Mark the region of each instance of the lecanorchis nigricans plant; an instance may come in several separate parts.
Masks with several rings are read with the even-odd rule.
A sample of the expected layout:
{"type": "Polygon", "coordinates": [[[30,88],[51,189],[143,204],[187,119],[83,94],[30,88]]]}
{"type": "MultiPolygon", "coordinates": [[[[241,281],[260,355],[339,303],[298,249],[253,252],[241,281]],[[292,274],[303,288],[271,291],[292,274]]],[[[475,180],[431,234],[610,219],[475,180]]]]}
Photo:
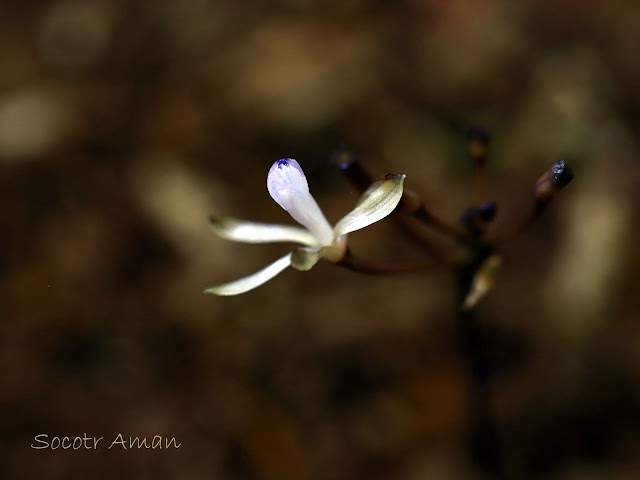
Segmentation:
{"type": "Polygon", "coordinates": [[[246,292],[263,284],[290,266],[301,271],[309,270],[322,258],[343,267],[370,274],[383,274],[422,270],[440,265],[466,269],[473,272],[460,308],[471,309],[486,295],[501,264],[501,257],[496,251],[497,244],[520,233],[537,219],[557,193],[573,179],[573,171],[560,160],[537,181],[534,190],[535,207],[530,215],[510,232],[490,238],[486,234],[487,228],[497,214],[497,204],[485,199],[485,175],[490,135],[484,128],[474,127],[469,132],[469,155],[475,166],[474,204],[462,213],[459,225],[450,223],[433,214],[415,194],[403,188],[405,174],[389,174],[376,180],[362,167],[354,153],[341,149],[332,156],[332,163],[340,168],[353,185],[364,193],[355,208],[332,228],[309,191],[307,180],[298,162],[289,158],[279,160],[273,164],[267,176],[267,188],[272,198],[303,227],[251,222],[228,218],[211,217],[210,221],[214,231],[223,238],[248,243],[293,242],[301,245],[257,273],[226,284],[207,288],[204,292],[219,295],[235,295],[246,292]],[[395,210],[400,214],[396,218],[405,228],[424,240],[407,218],[412,218],[455,240],[462,250],[454,255],[443,255],[428,241],[423,242],[427,251],[436,257],[435,262],[417,262],[406,264],[387,264],[359,259],[347,247],[346,234],[364,228],[388,216],[395,210]]]}

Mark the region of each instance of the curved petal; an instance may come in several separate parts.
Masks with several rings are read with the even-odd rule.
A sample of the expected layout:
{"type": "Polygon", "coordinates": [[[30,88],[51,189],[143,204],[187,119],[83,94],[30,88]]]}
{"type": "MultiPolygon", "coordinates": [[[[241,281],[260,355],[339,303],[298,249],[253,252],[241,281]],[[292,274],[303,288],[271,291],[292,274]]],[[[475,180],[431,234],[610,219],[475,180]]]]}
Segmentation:
{"type": "Polygon", "coordinates": [[[393,175],[387,175],[382,179],[375,182],[368,188],[362,196],[353,210],[338,222],[334,228],[334,235],[336,238],[340,236],[366,227],[388,216],[395,208],[401,199],[403,191],[404,174],[397,174],[393,175]]]}
{"type": "Polygon", "coordinates": [[[299,227],[274,224],[251,222],[239,220],[231,218],[224,218],[210,217],[210,221],[212,228],[216,234],[223,238],[230,240],[249,243],[292,242],[298,243],[309,246],[313,246],[317,245],[317,241],[313,235],[308,230],[299,227]]]}
{"type": "Polygon", "coordinates": [[[331,227],[315,200],[310,193],[307,180],[298,162],[293,159],[281,159],[274,163],[269,171],[267,178],[267,188],[273,199],[297,221],[308,229],[316,238],[319,244],[326,245],[331,244],[333,236],[331,227]]]}
{"type": "Polygon", "coordinates": [[[207,288],[203,293],[225,296],[237,295],[253,289],[265,283],[280,273],[286,268],[291,265],[291,254],[290,252],[265,268],[254,274],[235,281],[218,286],[207,288]]]}
{"type": "Polygon", "coordinates": [[[473,309],[491,290],[497,274],[502,264],[502,259],[499,254],[494,254],[485,260],[474,276],[470,289],[463,302],[462,309],[467,311],[473,309]]]}

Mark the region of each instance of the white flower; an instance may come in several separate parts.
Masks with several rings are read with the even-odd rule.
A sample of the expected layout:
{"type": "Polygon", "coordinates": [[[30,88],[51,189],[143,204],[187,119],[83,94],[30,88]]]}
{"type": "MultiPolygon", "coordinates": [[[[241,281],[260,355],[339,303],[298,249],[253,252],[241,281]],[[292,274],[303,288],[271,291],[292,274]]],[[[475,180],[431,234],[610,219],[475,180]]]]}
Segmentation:
{"type": "Polygon", "coordinates": [[[219,295],[235,295],[246,292],[263,284],[290,266],[302,271],[309,270],[322,258],[338,263],[346,254],[346,234],[366,227],[388,216],[396,207],[402,196],[405,174],[388,175],[372,184],[362,196],[353,210],[343,218],[332,228],[309,191],[307,180],[298,162],[293,159],[281,159],[273,164],[267,176],[267,187],[271,197],[299,223],[305,228],[283,225],[248,222],[228,218],[224,219],[212,218],[211,222],[214,230],[219,236],[231,240],[249,243],[294,242],[302,245],[255,274],[223,285],[208,288],[204,292],[219,295]]]}

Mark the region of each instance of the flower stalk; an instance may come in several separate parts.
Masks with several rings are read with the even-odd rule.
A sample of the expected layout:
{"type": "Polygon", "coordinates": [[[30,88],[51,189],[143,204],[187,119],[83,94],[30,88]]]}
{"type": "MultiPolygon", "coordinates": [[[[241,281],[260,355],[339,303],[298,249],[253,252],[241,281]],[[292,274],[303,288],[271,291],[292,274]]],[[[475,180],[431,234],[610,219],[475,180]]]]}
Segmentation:
{"type": "MultiPolygon", "coordinates": [[[[464,253],[455,257],[456,261],[446,262],[453,270],[456,278],[457,300],[455,308],[455,323],[460,354],[466,371],[468,398],[468,445],[470,458],[484,473],[493,478],[504,478],[506,461],[494,405],[493,382],[496,367],[490,362],[485,328],[478,318],[477,307],[481,300],[490,293],[503,260],[498,251],[499,244],[525,231],[540,217],[548,205],[573,178],[573,171],[561,161],[553,165],[534,185],[534,211],[508,233],[492,237],[486,234],[498,211],[497,203],[488,200],[487,181],[488,149],[490,141],[490,133],[482,127],[473,127],[468,133],[468,155],[474,166],[473,197],[471,206],[464,210],[460,218],[460,226],[453,225],[442,219],[428,209],[418,195],[405,189],[396,211],[395,216],[404,227],[408,218],[417,219],[426,227],[454,239],[464,253]]],[[[368,175],[355,154],[343,154],[338,165],[350,182],[361,191],[368,175]]],[[[401,271],[401,268],[376,265],[360,261],[349,253],[339,265],[369,274],[383,274],[401,271]]],[[[441,259],[452,257],[436,249],[428,239],[421,242],[427,253],[441,259]]],[[[414,228],[405,229],[413,239],[423,239],[414,228]]]]}
{"type": "Polygon", "coordinates": [[[473,198],[470,206],[463,211],[458,224],[448,222],[429,210],[417,194],[404,188],[405,174],[389,174],[377,179],[370,175],[352,150],[341,148],[330,157],[330,161],[362,195],[355,208],[332,227],[311,194],[306,178],[298,162],[292,159],[281,159],[273,164],[267,176],[267,188],[271,196],[300,226],[268,224],[216,217],[210,219],[214,232],[225,239],[247,243],[291,242],[299,245],[271,264],[256,273],[232,282],[206,289],[205,293],[220,295],[235,295],[246,292],[261,285],[289,267],[302,271],[309,270],[321,259],[350,270],[366,274],[383,275],[425,271],[444,266],[452,268],[456,278],[457,300],[455,307],[455,325],[460,353],[465,367],[468,391],[469,429],[468,433],[470,457],[483,472],[495,478],[504,478],[506,464],[495,411],[492,380],[495,374],[495,367],[489,359],[485,328],[478,318],[477,306],[491,292],[502,263],[498,248],[501,243],[523,232],[537,220],[556,196],[573,179],[573,171],[562,161],[558,161],[538,179],[533,190],[534,207],[530,215],[506,233],[490,236],[488,231],[499,210],[497,204],[489,200],[486,181],[490,133],[482,127],[473,127],[468,134],[468,155],[474,166],[473,198]],[[406,263],[391,263],[361,258],[350,249],[347,243],[347,234],[364,228],[389,216],[394,211],[393,218],[411,238],[421,244],[432,259],[406,263]],[[416,223],[453,240],[459,249],[452,254],[444,251],[418,228],[416,223]]]}

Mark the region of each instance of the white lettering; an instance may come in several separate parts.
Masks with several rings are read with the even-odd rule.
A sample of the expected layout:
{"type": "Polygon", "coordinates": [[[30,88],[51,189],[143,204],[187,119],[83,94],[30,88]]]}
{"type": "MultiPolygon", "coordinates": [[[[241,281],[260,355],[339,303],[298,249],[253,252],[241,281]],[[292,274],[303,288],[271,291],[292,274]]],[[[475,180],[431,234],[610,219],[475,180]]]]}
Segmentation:
{"type": "Polygon", "coordinates": [[[45,445],[43,446],[34,446],[32,443],[30,448],[39,449],[49,448],[49,443],[43,440],[40,440],[39,436],[40,437],[48,438],[48,434],[40,434],[34,437],[35,442],[36,441],[45,445]]]}
{"type": "Polygon", "coordinates": [[[120,444],[125,450],[127,449],[126,444],[123,438],[121,433],[120,432],[108,448],[110,449],[116,444],[120,444]]]}

